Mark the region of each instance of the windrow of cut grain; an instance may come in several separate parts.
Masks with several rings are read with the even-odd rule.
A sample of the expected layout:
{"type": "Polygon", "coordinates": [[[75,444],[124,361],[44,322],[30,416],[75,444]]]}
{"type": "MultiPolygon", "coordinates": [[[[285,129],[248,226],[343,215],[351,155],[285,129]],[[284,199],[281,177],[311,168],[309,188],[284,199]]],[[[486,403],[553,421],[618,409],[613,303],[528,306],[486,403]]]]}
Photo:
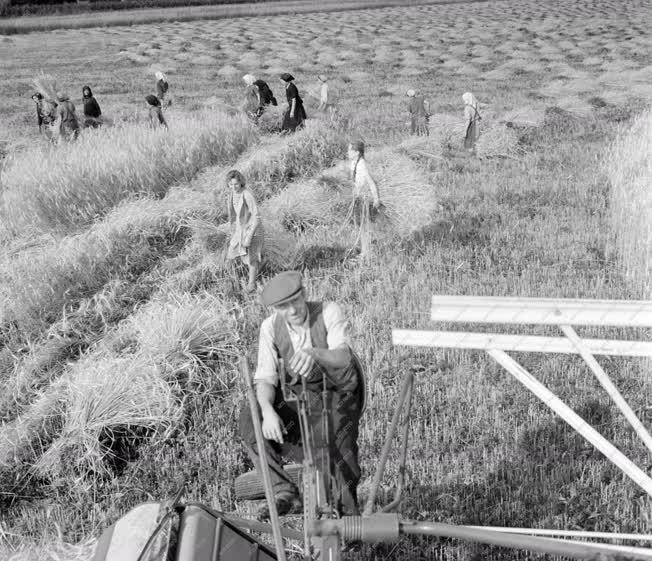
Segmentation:
{"type": "Polygon", "coordinates": [[[4,259],[0,273],[3,286],[3,301],[0,310],[0,321],[4,324],[15,322],[26,336],[42,332],[59,318],[64,308],[69,307],[79,298],[100,289],[106,282],[117,275],[138,274],[153,266],[161,257],[161,249],[184,241],[184,221],[207,212],[206,195],[186,189],[180,189],[162,200],[143,199],[125,202],[117,207],[103,220],[95,224],[85,232],[64,238],[30,253],[24,253],[4,259]]]}
{"type": "Polygon", "coordinates": [[[145,435],[149,438],[162,437],[184,416],[184,402],[204,392],[231,388],[235,374],[230,366],[237,353],[237,337],[232,308],[227,307],[219,298],[207,293],[192,295],[179,293],[162,297],[147,304],[71,367],[15,422],[0,429],[0,459],[19,465],[24,461],[35,462],[35,471],[51,480],[63,479],[85,486],[110,473],[115,440],[145,435]]]}
{"type": "MultiPolygon", "coordinates": [[[[304,129],[287,136],[267,138],[247,151],[231,166],[243,173],[248,186],[260,201],[273,195],[285,187],[288,182],[304,177],[315,175],[345,154],[346,142],[340,131],[326,122],[317,120],[308,120],[304,129]]],[[[226,210],[226,196],[228,192],[225,183],[226,169],[215,167],[198,176],[191,185],[194,189],[215,192],[217,203],[226,210]]]]}
{"type": "Polygon", "coordinates": [[[258,131],[243,117],[214,112],[200,112],[195,114],[180,113],[170,116],[170,130],[149,128],[136,124],[125,124],[101,130],[85,130],[76,142],[56,147],[38,146],[19,154],[3,174],[0,213],[4,227],[10,234],[17,235],[29,225],[44,231],[52,230],[70,232],[90,223],[128,197],[146,195],[163,196],[173,184],[189,180],[207,166],[226,163],[235,159],[248,147],[258,141],[258,131]]]}
{"type": "Polygon", "coordinates": [[[649,298],[652,294],[652,193],[650,186],[652,179],[652,109],[647,108],[634,122],[629,129],[622,132],[612,145],[605,161],[606,171],[611,183],[610,206],[615,244],[619,259],[627,276],[640,293],[641,297],[649,298]]]}

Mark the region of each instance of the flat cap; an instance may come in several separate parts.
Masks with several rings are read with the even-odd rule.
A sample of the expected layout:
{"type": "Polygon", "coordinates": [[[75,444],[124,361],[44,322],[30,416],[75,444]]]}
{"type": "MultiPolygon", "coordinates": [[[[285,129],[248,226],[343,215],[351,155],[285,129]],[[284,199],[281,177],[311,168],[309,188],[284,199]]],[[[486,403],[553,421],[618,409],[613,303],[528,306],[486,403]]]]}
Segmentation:
{"type": "Polygon", "coordinates": [[[300,272],[296,271],[286,271],[278,274],[267,283],[262,291],[261,298],[262,303],[266,306],[274,306],[283,304],[297,297],[302,289],[302,276],[300,272]]]}

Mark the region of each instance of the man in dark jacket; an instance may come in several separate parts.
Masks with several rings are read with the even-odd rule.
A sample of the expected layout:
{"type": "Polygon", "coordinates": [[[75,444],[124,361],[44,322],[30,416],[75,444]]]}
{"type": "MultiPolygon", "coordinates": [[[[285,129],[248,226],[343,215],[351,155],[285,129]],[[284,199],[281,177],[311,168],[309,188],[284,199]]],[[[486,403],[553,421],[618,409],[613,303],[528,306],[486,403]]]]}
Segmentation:
{"type": "MultiPolygon", "coordinates": [[[[305,378],[309,404],[308,423],[313,439],[313,456],[317,466],[329,466],[336,482],[336,507],[345,515],[358,515],[357,488],[360,477],[357,442],[359,421],[364,405],[364,380],[360,365],[351,348],[350,325],[336,302],[312,302],[306,301],[300,272],[288,271],[278,275],[268,282],[262,293],[262,302],[273,309],[273,314],[262,322],[260,330],[257,367],[254,379],[262,420],[262,428],[278,511],[280,515],[301,511],[298,489],[282,468],[283,456],[299,461],[303,458],[303,448],[296,402],[284,399],[281,385],[296,394],[302,391],[301,379],[305,378]],[[322,403],[325,384],[329,417],[325,427],[322,416],[322,403]],[[282,359],[286,371],[279,371],[282,359]]],[[[240,417],[240,432],[249,455],[260,474],[260,465],[249,405],[244,403],[240,417]]],[[[261,520],[270,516],[266,503],[257,513],[261,520]]]]}

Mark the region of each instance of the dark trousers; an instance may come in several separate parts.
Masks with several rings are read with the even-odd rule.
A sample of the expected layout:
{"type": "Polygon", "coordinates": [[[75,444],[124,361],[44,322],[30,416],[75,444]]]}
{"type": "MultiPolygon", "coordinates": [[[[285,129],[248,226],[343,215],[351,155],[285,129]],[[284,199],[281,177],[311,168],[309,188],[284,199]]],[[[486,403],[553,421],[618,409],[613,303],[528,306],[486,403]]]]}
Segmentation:
{"type": "MultiPolygon", "coordinates": [[[[358,459],[358,436],[360,412],[360,400],[356,392],[340,393],[328,392],[328,404],[329,414],[325,423],[322,414],[322,394],[317,392],[308,392],[308,427],[312,435],[313,457],[316,467],[324,474],[330,460],[330,470],[335,482],[335,507],[344,515],[354,515],[359,514],[357,503],[357,488],[360,478],[360,469],[358,459]],[[326,429],[330,435],[330,456],[329,451],[326,429]]],[[[287,402],[282,399],[281,391],[277,389],[274,406],[283,423],[286,432],[283,445],[266,439],[265,446],[274,492],[288,491],[298,493],[298,489],[282,468],[284,459],[301,463],[304,453],[296,402],[287,402]]],[[[260,464],[249,403],[246,399],[242,405],[239,422],[240,434],[244,441],[248,454],[260,474],[260,464]]]]}

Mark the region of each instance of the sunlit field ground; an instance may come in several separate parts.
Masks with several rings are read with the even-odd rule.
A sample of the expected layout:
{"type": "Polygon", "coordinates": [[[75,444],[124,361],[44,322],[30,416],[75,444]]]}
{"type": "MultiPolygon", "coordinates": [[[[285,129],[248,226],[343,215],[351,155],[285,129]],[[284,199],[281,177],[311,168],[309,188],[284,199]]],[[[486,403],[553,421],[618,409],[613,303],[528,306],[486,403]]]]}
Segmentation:
{"type": "MultiPolygon", "coordinates": [[[[368,367],[370,398],[361,433],[362,497],[366,495],[403,374],[412,364],[424,365],[414,397],[408,484],[402,512],[406,517],[465,524],[640,532],[652,527],[651,503],[645,494],[489,358],[474,352],[415,351],[391,346],[391,327],[428,328],[431,294],[635,299],[649,297],[649,223],[650,39],[646,23],[652,14],[646,2],[609,0],[544,2],[505,1],[60,31],[4,37],[0,43],[2,174],[0,294],[0,559],[89,559],[94,537],[138,502],[169,498],[185,481],[186,497],[226,511],[250,509],[234,501],[233,478],[249,468],[235,430],[242,391],[235,364],[239,352],[255,359],[257,329],[266,311],[240,288],[243,273],[223,266],[225,171],[241,168],[261,203],[269,238],[266,277],[287,266],[304,269],[309,295],[340,301],[352,320],[357,349],[368,367]],[[31,80],[40,69],[52,73],[80,107],[81,87],[88,83],[114,126],[83,134],[76,144],[51,150],[36,130],[31,80]],[[281,138],[252,127],[236,110],[245,72],[267,78],[280,102],[284,93],[276,75],[290,70],[307,104],[308,127],[293,137],[281,138]],[[369,164],[388,209],[388,224],[372,231],[362,256],[355,245],[357,230],[345,221],[351,194],[342,165],[349,139],[366,140],[369,164]],[[170,132],[146,130],[144,96],[153,92],[156,69],[167,71],[174,103],[167,112],[170,132]],[[420,142],[409,138],[405,90],[419,87],[432,102],[431,137],[420,142]],[[464,154],[461,94],[471,90],[481,102],[482,134],[477,158],[464,154]],[[340,108],[333,124],[315,114],[318,73],[328,74],[340,108]]],[[[652,467],[645,449],[578,357],[521,354],[517,359],[648,473],[652,467]]],[[[347,556],[354,559],[525,559],[527,554],[444,541],[406,539],[395,545],[366,547],[347,556]]],[[[652,424],[652,379],[641,361],[603,357],[599,360],[648,427],[652,424]]],[[[649,333],[589,328],[581,333],[597,337],[649,337],[649,333]]],[[[392,496],[398,457],[392,456],[381,498],[392,496]]]]}

